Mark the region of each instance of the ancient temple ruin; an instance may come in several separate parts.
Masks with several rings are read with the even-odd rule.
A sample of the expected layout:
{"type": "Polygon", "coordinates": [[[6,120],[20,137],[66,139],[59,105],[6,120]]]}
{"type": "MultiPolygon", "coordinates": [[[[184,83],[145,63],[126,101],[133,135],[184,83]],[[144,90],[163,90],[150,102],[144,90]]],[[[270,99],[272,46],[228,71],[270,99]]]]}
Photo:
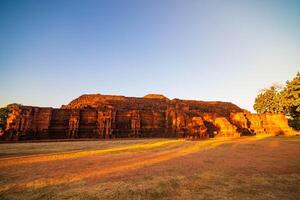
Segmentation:
{"type": "Polygon", "coordinates": [[[288,126],[287,120],[282,114],[253,114],[231,103],[215,101],[211,102],[175,99],[171,100],[161,95],[150,94],[141,98],[109,95],[93,94],[89,94],[81,96],[60,108],[52,108],[28,106],[21,106],[14,109],[7,121],[6,130],[4,136],[6,140],[50,139],[85,138],[97,138],[101,139],[122,138],[129,138],[131,137],[138,138],[171,137],[178,138],[184,137],[195,138],[208,138],[220,136],[225,137],[238,137],[242,135],[269,134],[290,134],[294,131],[288,126]]]}

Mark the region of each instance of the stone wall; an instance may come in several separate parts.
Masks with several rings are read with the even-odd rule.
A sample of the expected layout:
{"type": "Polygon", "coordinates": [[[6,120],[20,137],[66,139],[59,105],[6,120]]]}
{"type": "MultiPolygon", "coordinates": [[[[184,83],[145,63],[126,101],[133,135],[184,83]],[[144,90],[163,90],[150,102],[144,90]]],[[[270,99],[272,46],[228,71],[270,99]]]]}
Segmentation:
{"type": "Polygon", "coordinates": [[[69,121],[71,114],[71,110],[67,109],[53,109],[51,118],[50,122],[49,131],[49,138],[54,139],[58,139],[67,138],[68,131],[69,127],[69,121]]]}
{"type": "Polygon", "coordinates": [[[184,100],[175,99],[170,100],[162,95],[151,94],[141,98],[107,95],[94,94],[92,95],[83,95],[59,109],[34,107],[30,106],[23,106],[15,108],[7,121],[7,125],[5,137],[6,140],[44,139],[89,138],[98,138],[100,139],[140,137],[150,138],[155,137],[187,137],[191,138],[226,137],[238,137],[242,135],[269,134],[277,135],[282,134],[290,135],[294,132],[288,125],[287,120],[283,115],[277,114],[276,115],[268,114],[259,115],[248,112],[231,103],[225,102],[211,102],[184,100]]]}

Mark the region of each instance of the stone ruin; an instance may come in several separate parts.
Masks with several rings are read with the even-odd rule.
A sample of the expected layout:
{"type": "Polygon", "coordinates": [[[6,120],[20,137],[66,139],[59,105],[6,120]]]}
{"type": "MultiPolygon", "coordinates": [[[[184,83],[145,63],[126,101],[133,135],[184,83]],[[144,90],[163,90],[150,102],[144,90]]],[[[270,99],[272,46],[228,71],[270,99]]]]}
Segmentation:
{"type": "Polygon", "coordinates": [[[5,140],[13,140],[60,139],[85,138],[112,139],[110,138],[150,138],[161,137],[184,138],[210,138],[219,136],[222,137],[238,137],[244,135],[269,134],[276,135],[289,135],[294,132],[288,125],[287,119],[281,114],[253,114],[229,102],[211,101],[212,102],[203,101],[185,100],[175,99],[171,100],[162,95],[152,94],[147,95],[142,98],[95,94],[87,94],[81,96],[60,108],[25,106],[21,106],[14,109],[8,118],[5,133],[3,136],[5,140]]]}

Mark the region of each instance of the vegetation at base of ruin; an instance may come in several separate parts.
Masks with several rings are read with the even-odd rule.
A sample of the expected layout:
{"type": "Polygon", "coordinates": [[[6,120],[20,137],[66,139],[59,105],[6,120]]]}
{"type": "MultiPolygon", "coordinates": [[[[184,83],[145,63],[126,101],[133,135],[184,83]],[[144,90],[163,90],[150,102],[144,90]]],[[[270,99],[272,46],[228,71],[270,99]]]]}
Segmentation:
{"type": "Polygon", "coordinates": [[[159,139],[115,141],[56,142],[42,143],[20,143],[0,144],[0,199],[52,199],[147,199],[151,200],[158,199],[259,199],[298,199],[300,195],[299,187],[300,177],[300,136],[259,137],[255,136],[230,139],[219,138],[203,141],[194,141],[159,139]]]}
{"type": "Polygon", "coordinates": [[[255,99],[255,102],[253,108],[258,113],[283,113],[289,117],[289,124],[293,127],[298,130],[300,129],[300,75],[299,71],[296,76],[291,80],[286,82],[286,86],[282,87],[274,85],[269,88],[263,90],[259,93],[255,99]]]}

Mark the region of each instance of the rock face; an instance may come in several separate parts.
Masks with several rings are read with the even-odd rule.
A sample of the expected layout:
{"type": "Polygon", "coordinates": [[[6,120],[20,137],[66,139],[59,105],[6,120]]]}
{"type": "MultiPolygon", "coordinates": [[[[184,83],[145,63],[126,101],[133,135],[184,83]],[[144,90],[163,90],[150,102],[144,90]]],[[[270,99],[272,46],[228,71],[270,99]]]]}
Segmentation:
{"type": "Polygon", "coordinates": [[[269,134],[292,134],[293,130],[288,125],[286,118],[282,115],[278,115],[264,114],[265,115],[252,114],[231,103],[218,101],[212,102],[185,100],[176,99],[170,100],[163,95],[153,94],[146,95],[142,98],[109,95],[93,94],[83,95],[58,109],[54,108],[46,108],[27,106],[23,106],[16,108],[9,117],[7,121],[7,128],[4,135],[6,140],[39,139],[85,138],[99,138],[103,139],[116,138],[139,137],[175,137],[206,138],[219,136],[226,137],[238,137],[242,135],[269,134]]]}

